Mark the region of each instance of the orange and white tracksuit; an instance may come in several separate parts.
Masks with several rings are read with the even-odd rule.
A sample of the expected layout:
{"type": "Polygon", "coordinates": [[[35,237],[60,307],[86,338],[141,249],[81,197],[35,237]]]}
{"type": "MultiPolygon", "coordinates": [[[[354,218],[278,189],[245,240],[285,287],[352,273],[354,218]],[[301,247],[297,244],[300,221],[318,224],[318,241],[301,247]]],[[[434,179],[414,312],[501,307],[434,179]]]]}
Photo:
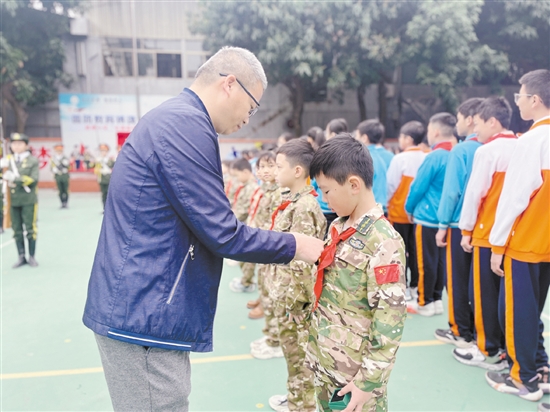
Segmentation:
{"type": "Polygon", "coordinates": [[[480,350],[487,356],[495,356],[504,346],[504,336],[498,320],[498,305],[500,290],[500,278],[492,272],[490,261],[491,253],[489,239],[489,235],[493,226],[498,202],[504,181],[505,174],[517,142],[517,136],[509,130],[495,135],[475,152],[471,175],[466,189],[463,206],[460,217],[459,226],[463,235],[472,237],[471,243],[473,247],[473,258],[470,274],[470,300],[474,317],[477,344],[480,350]]]}
{"type": "Polygon", "coordinates": [[[499,317],[505,331],[506,347],[511,363],[510,373],[511,377],[524,383],[533,382],[542,368],[548,367],[548,356],[544,348],[543,325],[540,319],[550,284],[550,116],[536,120],[530,130],[519,138],[508,167],[497,209],[494,224],[489,237],[493,253],[504,254],[504,277],[501,284],[499,317]]]}

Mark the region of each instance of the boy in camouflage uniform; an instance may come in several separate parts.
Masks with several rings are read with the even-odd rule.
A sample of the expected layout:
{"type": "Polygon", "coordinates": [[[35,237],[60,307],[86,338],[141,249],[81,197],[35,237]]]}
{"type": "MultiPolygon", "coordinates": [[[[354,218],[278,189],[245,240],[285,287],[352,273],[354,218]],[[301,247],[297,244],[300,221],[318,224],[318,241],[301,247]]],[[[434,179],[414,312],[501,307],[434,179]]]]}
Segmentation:
{"type": "MultiPolygon", "coordinates": [[[[250,226],[262,229],[269,230],[271,226],[271,222],[272,214],[281,202],[280,190],[275,181],[275,173],[276,169],[275,158],[275,153],[267,151],[259,154],[257,162],[257,177],[262,180],[261,189],[261,195],[256,204],[252,201],[251,208],[249,215],[250,226]]],[[[266,316],[266,325],[272,321],[272,307],[268,292],[263,285],[263,278],[267,265],[257,265],[258,281],[258,287],[260,292],[260,296],[257,300],[249,301],[246,306],[251,310],[248,317],[255,320],[266,316]]],[[[278,334],[275,330],[275,338],[278,343],[278,334]]],[[[266,340],[262,337],[261,341],[266,340]]]]}
{"type": "MultiPolygon", "coordinates": [[[[259,187],[252,172],[252,168],[248,160],[242,158],[235,161],[231,166],[231,170],[240,186],[235,193],[234,197],[234,201],[232,209],[239,221],[246,223],[249,215],[249,211],[252,199],[259,187]]],[[[230,288],[233,292],[242,293],[250,293],[255,291],[256,285],[253,280],[255,272],[255,264],[246,262],[238,262],[243,274],[242,278],[234,278],[230,283],[230,288]]]]}
{"type": "Polygon", "coordinates": [[[96,161],[94,171],[98,179],[102,195],[103,208],[105,208],[106,201],[112,172],[115,162],[113,158],[109,156],[109,146],[106,144],[101,144],[99,147],[100,153],[100,157],[96,161]]]}
{"type": "Polygon", "coordinates": [[[67,208],[69,193],[69,183],[70,179],[69,172],[70,160],[64,155],[63,151],[64,145],[59,143],[54,146],[55,153],[50,162],[50,168],[55,178],[62,206],[62,208],[67,208]]]}
{"type": "MultiPolygon", "coordinates": [[[[278,411],[316,411],[316,406],[312,372],[305,365],[305,350],[309,327],[309,316],[314,299],[313,290],[315,279],[315,267],[300,261],[294,261],[287,265],[271,265],[265,277],[265,287],[268,289],[278,327],[280,344],[286,361],[288,374],[287,385],[288,395],[275,395],[270,398],[269,403],[272,408],[278,411]]],[[[308,184],[309,166],[315,152],[306,139],[295,139],[285,144],[278,149],[276,160],[277,169],[276,180],[279,186],[289,189],[288,197],[277,209],[274,214],[272,230],[282,232],[296,232],[322,239],[326,229],[326,220],[316,199],[317,194],[312,186],[308,184]]]]}
{"type": "Polygon", "coordinates": [[[13,268],[17,268],[28,263],[32,267],[39,266],[34,257],[36,248],[37,230],[36,224],[37,216],[37,189],[39,174],[39,162],[37,158],[31,155],[28,149],[28,136],[18,133],[12,133],[10,137],[11,141],[11,148],[14,154],[2,159],[2,167],[9,168],[3,175],[3,179],[6,183],[11,196],[10,213],[15,241],[19,257],[13,268]],[[29,249],[29,259],[25,258],[24,226],[26,231],[29,249]]]}
{"type": "Polygon", "coordinates": [[[317,151],[311,165],[311,177],[315,178],[329,205],[339,216],[331,225],[326,247],[320,258],[315,288],[316,302],[312,317],[307,354],[307,363],[315,375],[315,387],[319,406],[322,411],[330,411],[328,404],[334,391],[339,389],[340,396],[351,392],[351,399],[345,411],[361,411],[378,412],[387,411],[387,399],[386,388],[401,338],[406,314],[405,291],[405,252],[402,238],[385,218],[381,206],[375,203],[372,190],[373,172],[372,160],[365,146],[346,133],[333,138],[317,151]]]}

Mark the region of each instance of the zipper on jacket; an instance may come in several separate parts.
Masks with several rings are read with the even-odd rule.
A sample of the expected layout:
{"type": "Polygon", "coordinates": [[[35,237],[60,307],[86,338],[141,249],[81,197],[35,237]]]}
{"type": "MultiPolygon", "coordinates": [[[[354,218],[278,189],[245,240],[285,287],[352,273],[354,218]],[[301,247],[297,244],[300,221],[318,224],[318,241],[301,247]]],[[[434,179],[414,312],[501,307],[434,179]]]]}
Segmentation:
{"type": "Polygon", "coordinates": [[[190,256],[192,261],[193,259],[194,261],[194,246],[195,245],[191,244],[187,253],[181,266],[175,282],[170,292],[167,302],[168,305],[172,302],[175,292],[176,289],[181,279],[184,269],[189,258],[190,256]]]}

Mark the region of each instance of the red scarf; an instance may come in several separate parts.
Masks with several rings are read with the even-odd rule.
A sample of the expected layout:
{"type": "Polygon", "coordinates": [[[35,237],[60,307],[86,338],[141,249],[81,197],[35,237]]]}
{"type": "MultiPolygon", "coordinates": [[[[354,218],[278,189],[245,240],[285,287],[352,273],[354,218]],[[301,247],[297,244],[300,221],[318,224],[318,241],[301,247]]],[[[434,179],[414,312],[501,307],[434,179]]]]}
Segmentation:
{"type": "Polygon", "coordinates": [[[313,307],[313,311],[316,310],[323,289],[324,273],[324,269],[333,263],[337,246],[341,241],[345,241],[355,233],[356,233],[356,228],[351,227],[339,234],[335,226],[332,226],[331,231],[331,241],[330,245],[326,246],[321,254],[317,270],[317,277],[314,289],[316,299],[313,307]]]}
{"type": "Polygon", "coordinates": [[[515,134],[512,132],[502,132],[494,135],[489,139],[485,142],[485,144],[489,143],[499,138],[517,138],[515,134]]]}
{"type": "Polygon", "coordinates": [[[249,209],[249,221],[251,222],[253,221],[259,207],[260,201],[263,196],[263,192],[262,194],[261,192],[257,199],[255,199],[256,196],[261,189],[259,186],[254,192],[251,199],[252,199],[249,209]]]}
{"type": "MultiPolygon", "coordinates": [[[[272,222],[271,226],[269,230],[273,230],[274,224],[275,224],[275,220],[279,212],[285,210],[292,202],[292,200],[288,200],[283,202],[282,202],[274,212],[272,215],[272,222]]],[[[312,191],[308,193],[316,197],[318,196],[315,190],[312,190],[312,191]]]]}
{"type": "Polygon", "coordinates": [[[238,196],[241,191],[244,187],[244,185],[241,185],[236,191],[234,196],[233,205],[235,205],[237,201],[238,196]]]}
{"type": "Polygon", "coordinates": [[[435,144],[432,149],[434,151],[438,149],[443,149],[449,151],[453,148],[452,142],[450,141],[445,141],[435,144]]]}

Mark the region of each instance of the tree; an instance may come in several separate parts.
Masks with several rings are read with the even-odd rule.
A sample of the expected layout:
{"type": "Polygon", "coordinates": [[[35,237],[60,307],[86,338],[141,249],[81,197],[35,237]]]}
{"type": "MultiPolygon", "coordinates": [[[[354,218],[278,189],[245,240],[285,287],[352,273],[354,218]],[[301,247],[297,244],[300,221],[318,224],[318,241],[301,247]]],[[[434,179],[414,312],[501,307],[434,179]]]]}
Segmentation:
{"type": "Polygon", "coordinates": [[[314,4],[297,1],[278,1],[264,2],[255,0],[248,2],[227,1],[221,2],[203,2],[200,12],[191,22],[191,31],[205,35],[204,48],[213,52],[226,45],[242,47],[251,50],[263,64],[269,82],[273,84],[282,83],[290,92],[290,99],[292,106],[292,114],[291,123],[297,136],[302,134],[301,119],[305,102],[319,100],[326,92],[327,78],[325,58],[317,34],[321,32],[326,5],[322,3],[314,4]]]}
{"type": "Polygon", "coordinates": [[[418,65],[417,79],[423,84],[431,85],[435,93],[442,101],[447,110],[454,111],[458,103],[457,88],[463,86],[469,86],[477,79],[481,79],[483,75],[502,78],[508,73],[509,63],[506,55],[480,43],[475,31],[484,1],[480,0],[458,3],[439,0],[427,0],[419,4],[417,13],[407,25],[407,34],[410,40],[410,50],[418,65]]]}
{"type": "Polygon", "coordinates": [[[41,9],[34,8],[29,1],[21,0],[7,0],[2,2],[1,8],[2,14],[2,28],[0,46],[0,52],[2,56],[0,83],[2,98],[2,112],[4,116],[6,102],[12,107],[16,120],[16,130],[23,133],[28,115],[26,111],[27,107],[43,104],[56,98],[58,85],[62,84],[68,86],[71,80],[70,76],[63,72],[63,63],[65,56],[62,37],[69,32],[69,21],[67,16],[71,8],[78,7],[81,2],[76,0],[69,0],[54,2],[45,2],[41,9]]]}

